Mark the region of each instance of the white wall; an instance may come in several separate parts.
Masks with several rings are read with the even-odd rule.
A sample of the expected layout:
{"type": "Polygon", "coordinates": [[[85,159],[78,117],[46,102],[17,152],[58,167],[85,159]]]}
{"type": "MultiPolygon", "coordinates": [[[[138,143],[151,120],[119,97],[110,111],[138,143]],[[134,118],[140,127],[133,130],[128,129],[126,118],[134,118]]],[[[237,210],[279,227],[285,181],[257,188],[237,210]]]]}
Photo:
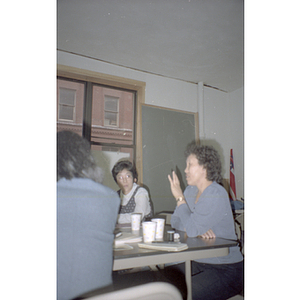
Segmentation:
{"type": "Polygon", "coordinates": [[[138,71],[83,57],[59,51],[57,53],[57,63],[60,64],[102,73],[145,82],[146,83],[145,98],[145,103],[174,109],[192,112],[199,112],[200,139],[205,139],[205,143],[209,143],[216,147],[220,153],[224,170],[223,177],[229,179],[229,161],[230,149],[233,149],[237,190],[237,198],[244,197],[244,192],[243,175],[244,171],[243,162],[243,155],[244,151],[243,146],[243,88],[237,90],[231,93],[222,92],[211,88],[203,87],[203,84],[195,84],[138,71]]]}
{"type": "Polygon", "coordinates": [[[237,199],[244,198],[244,126],[243,115],[244,111],[243,98],[243,87],[231,93],[226,93],[215,89],[204,87],[203,96],[203,112],[204,134],[203,138],[205,144],[212,144],[217,149],[221,156],[223,168],[223,178],[229,178],[230,149],[233,149],[234,165],[235,171],[237,199]]]}
{"type": "Polygon", "coordinates": [[[229,110],[231,137],[232,137],[231,142],[233,150],[234,161],[235,167],[235,173],[237,192],[237,198],[240,199],[241,197],[244,198],[244,88],[241,88],[229,94],[229,102],[230,112],[229,110]]]}

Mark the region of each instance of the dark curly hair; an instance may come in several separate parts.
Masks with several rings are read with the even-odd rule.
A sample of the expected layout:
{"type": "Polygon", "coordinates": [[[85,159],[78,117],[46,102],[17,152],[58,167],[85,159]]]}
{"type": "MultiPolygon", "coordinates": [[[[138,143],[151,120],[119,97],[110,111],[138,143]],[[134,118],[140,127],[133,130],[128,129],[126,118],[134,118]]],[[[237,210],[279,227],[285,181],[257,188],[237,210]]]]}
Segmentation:
{"type": "Polygon", "coordinates": [[[97,182],[102,182],[103,177],[103,173],[100,167],[97,166],[93,157],[91,153],[90,145],[88,141],[82,137],[75,133],[70,131],[61,131],[57,133],[57,181],[61,178],[71,179],[75,177],[76,178],[89,178],[97,182]]]}
{"type": "Polygon", "coordinates": [[[198,161],[199,165],[203,166],[206,171],[207,171],[207,175],[206,179],[210,181],[215,181],[219,183],[220,184],[222,184],[222,177],[221,173],[222,171],[222,167],[220,157],[217,151],[211,146],[204,146],[200,145],[195,142],[191,142],[187,147],[185,152],[185,156],[187,157],[193,153],[196,157],[198,161]]]}
{"type": "Polygon", "coordinates": [[[132,173],[133,178],[137,183],[138,179],[138,174],[136,168],[134,164],[128,160],[119,160],[114,166],[112,170],[112,175],[116,183],[117,183],[117,177],[118,173],[125,169],[126,169],[132,173]]]}

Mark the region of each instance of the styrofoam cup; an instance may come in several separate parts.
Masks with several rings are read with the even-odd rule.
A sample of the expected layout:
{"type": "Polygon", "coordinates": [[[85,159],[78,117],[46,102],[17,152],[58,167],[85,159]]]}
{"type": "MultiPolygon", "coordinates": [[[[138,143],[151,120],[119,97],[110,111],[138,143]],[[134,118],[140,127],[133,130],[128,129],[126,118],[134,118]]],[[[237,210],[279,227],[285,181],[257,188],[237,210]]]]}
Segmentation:
{"type": "Polygon", "coordinates": [[[152,222],[156,222],[157,224],[156,228],[156,232],[155,239],[158,240],[163,240],[164,236],[164,231],[165,219],[161,218],[155,218],[151,219],[152,222]]]}
{"type": "Polygon", "coordinates": [[[131,229],[134,231],[136,231],[140,229],[140,226],[142,214],[140,213],[132,213],[131,216],[131,229]]]}
{"type": "Polygon", "coordinates": [[[145,221],[147,222],[142,222],[143,232],[143,239],[144,243],[149,243],[155,240],[156,231],[156,227],[157,223],[155,222],[149,221],[145,221]]]}

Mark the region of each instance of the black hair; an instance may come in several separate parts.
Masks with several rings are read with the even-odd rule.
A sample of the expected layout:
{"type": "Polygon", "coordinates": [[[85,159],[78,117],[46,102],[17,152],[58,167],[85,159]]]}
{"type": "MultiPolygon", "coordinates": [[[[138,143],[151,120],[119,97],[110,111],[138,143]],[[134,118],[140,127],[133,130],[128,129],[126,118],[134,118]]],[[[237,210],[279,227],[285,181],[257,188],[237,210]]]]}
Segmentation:
{"type": "Polygon", "coordinates": [[[138,180],[138,174],[134,163],[133,163],[128,160],[120,160],[122,161],[118,161],[114,166],[112,170],[112,175],[116,183],[117,183],[117,176],[122,170],[126,169],[131,172],[134,180],[136,183],[138,180]]]}
{"type": "Polygon", "coordinates": [[[222,177],[221,173],[222,171],[222,167],[220,157],[217,151],[211,146],[202,146],[195,142],[192,142],[192,143],[188,145],[185,152],[185,156],[187,157],[193,153],[196,157],[198,161],[199,165],[203,166],[205,170],[206,168],[207,173],[207,177],[206,179],[210,181],[215,181],[220,184],[222,184],[222,177]]]}
{"type": "Polygon", "coordinates": [[[103,173],[101,169],[97,166],[93,157],[91,153],[90,145],[88,141],[74,132],[68,131],[61,131],[57,133],[57,180],[63,177],[67,179],[78,178],[89,178],[97,182],[102,182],[103,177],[103,173]]]}

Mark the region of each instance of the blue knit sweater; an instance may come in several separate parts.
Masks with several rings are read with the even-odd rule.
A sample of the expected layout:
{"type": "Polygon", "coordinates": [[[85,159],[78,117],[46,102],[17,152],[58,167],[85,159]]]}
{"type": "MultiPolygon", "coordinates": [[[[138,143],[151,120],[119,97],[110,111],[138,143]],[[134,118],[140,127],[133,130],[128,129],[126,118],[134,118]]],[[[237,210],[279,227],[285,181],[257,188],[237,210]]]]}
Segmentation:
{"type": "Polygon", "coordinates": [[[88,291],[108,285],[112,283],[113,249],[114,231],[116,223],[118,211],[120,203],[120,199],[116,192],[107,187],[86,178],[74,178],[70,181],[63,178],[57,182],[57,300],[63,300],[70,299],[88,291]]]}
{"type": "MultiPolygon", "coordinates": [[[[214,182],[204,190],[196,204],[195,202],[198,192],[198,188],[195,186],[189,186],[185,189],[184,194],[187,204],[183,204],[176,208],[171,218],[171,226],[176,229],[185,231],[189,237],[196,237],[205,233],[210,229],[215,233],[216,237],[220,237],[228,239],[237,239],[235,232],[234,222],[230,203],[227,192],[222,186],[215,182],[214,182]]],[[[201,262],[220,264],[234,263],[244,260],[238,246],[234,247],[231,247],[228,255],[223,257],[216,257],[196,261],[201,262]]]]}

